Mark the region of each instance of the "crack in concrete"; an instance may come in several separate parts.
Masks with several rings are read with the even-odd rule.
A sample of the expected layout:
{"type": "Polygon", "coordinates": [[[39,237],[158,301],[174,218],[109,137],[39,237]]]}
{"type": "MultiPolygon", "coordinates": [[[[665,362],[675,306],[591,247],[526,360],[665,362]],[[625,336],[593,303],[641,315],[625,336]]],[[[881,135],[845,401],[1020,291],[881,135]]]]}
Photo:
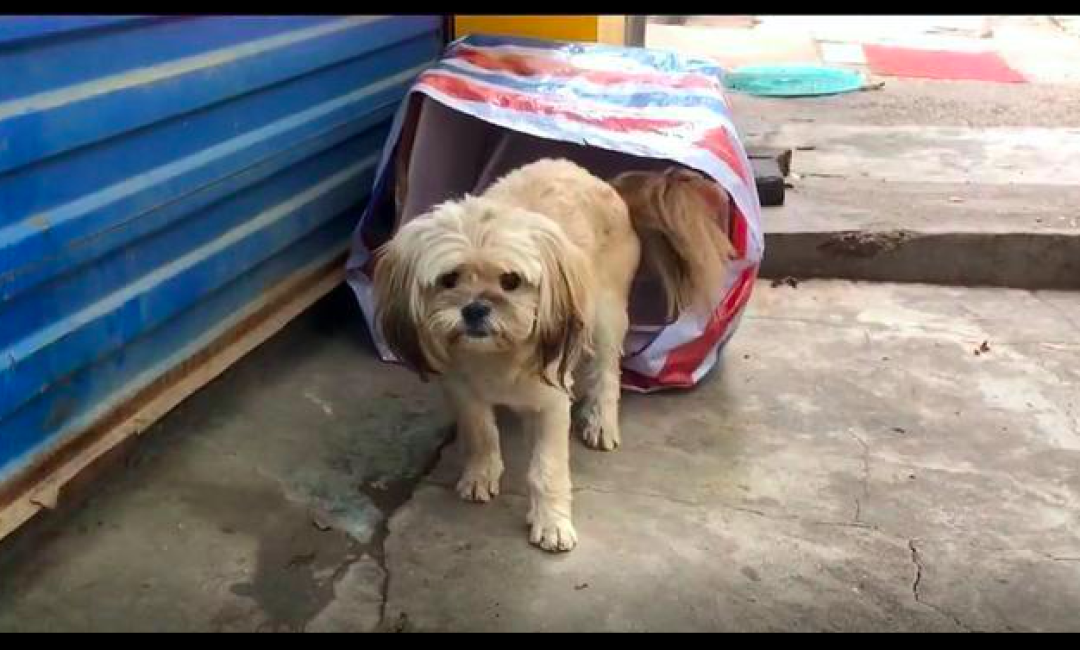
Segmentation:
{"type": "Polygon", "coordinates": [[[1044,551],[1032,549],[1019,549],[995,547],[984,547],[972,543],[971,548],[984,552],[995,553],[1025,553],[1040,556],[1050,561],[1071,563],[1072,562],[1080,562],[1080,556],[1075,557],[1071,556],[1060,556],[1044,551]]]}
{"type": "MultiPolygon", "coordinates": [[[[876,524],[860,520],[838,521],[805,518],[797,514],[769,512],[746,506],[742,506],[719,500],[694,500],[677,498],[655,492],[623,489],[606,489],[598,486],[580,485],[573,488],[573,493],[590,492],[619,496],[625,495],[657,499],[690,508],[706,508],[715,507],[752,515],[773,521],[786,522],[817,526],[852,528],[871,531],[897,541],[910,541],[908,536],[887,530],[876,524]]],[[[976,551],[992,553],[1028,553],[1042,556],[1049,560],[1061,562],[1080,562],[1080,557],[1061,556],[1038,550],[981,546],[975,542],[959,542],[959,544],[976,551]]],[[[455,492],[455,483],[433,480],[427,476],[421,480],[427,485],[455,492]]],[[[499,495],[527,499],[527,494],[502,487],[499,495]]],[[[948,543],[952,541],[951,537],[940,539],[922,539],[926,541],[940,543],[948,543]]],[[[866,459],[868,464],[870,457],[868,452],[866,459]]],[[[964,533],[969,531],[959,530],[957,532],[964,533]]]]}
{"type": "MultiPolygon", "coordinates": [[[[980,632],[940,606],[927,601],[920,591],[926,571],[915,540],[883,529],[879,526],[861,520],[861,501],[856,497],[856,510],[855,519],[851,521],[835,521],[808,519],[793,514],[773,513],[720,501],[698,501],[678,498],[654,492],[620,489],[606,489],[594,486],[577,486],[572,492],[592,492],[602,494],[625,495],[657,499],[690,508],[703,508],[715,507],[752,515],[763,519],[807,525],[852,528],[869,531],[896,541],[906,540],[915,574],[910,587],[911,594],[915,602],[954,624],[959,629],[966,632],[980,632]]],[[[972,542],[962,544],[974,550],[996,553],[1029,553],[1057,562],[1080,562],[1080,557],[1064,556],[1037,550],[982,547],[972,542]]],[[[861,484],[864,498],[869,497],[870,459],[870,446],[860,437],[848,429],[847,434],[858,443],[863,451],[862,457],[863,473],[861,484]]],[[[453,485],[431,480],[423,475],[418,481],[452,491],[453,485]]],[[[502,494],[519,498],[528,498],[523,494],[503,489],[502,494]]],[[[384,608],[380,615],[380,629],[385,619],[385,591],[384,593],[384,608]]],[[[385,570],[387,586],[389,583],[389,571],[385,570]]],[[[441,457],[442,446],[436,458],[441,457]]]]}
{"type": "MultiPolygon", "coordinates": [[[[387,495],[380,498],[370,494],[368,495],[383,514],[369,542],[363,546],[365,553],[376,562],[383,576],[380,592],[380,603],[377,623],[373,631],[403,631],[403,624],[400,620],[391,630],[387,623],[386,618],[391,578],[391,571],[386,560],[385,545],[390,533],[390,522],[399,510],[411,501],[417,488],[437,466],[446,447],[454,441],[456,435],[452,430],[437,446],[420,471],[411,477],[401,480],[391,488],[385,488],[387,495]]],[[[347,566],[338,568],[343,576],[347,566]]],[[[335,580],[339,576],[335,572],[335,580]]]]}
{"type": "Polygon", "coordinates": [[[851,430],[847,428],[846,433],[859,444],[862,450],[862,476],[860,484],[862,489],[862,499],[857,496],[853,497],[855,504],[855,511],[853,517],[853,521],[857,523],[862,523],[861,517],[862,513],[862,501],[863,500],[869,500],[870,458],[870,449],[868,444],[851,430]]]}
{"type": "MultiPolygon", "coordinates": [[[[585,492],[592,492],[602,494],[635,496],[647,498],[653,498],[688,507],[702,507],[702,503],[661,494],[657,493],[622,489],[614,490],[608,490],[592,486],[579,486],[572,488],[572,493],[585,492]]],[[[765,514],[755,510],[730,506],[724,506],[762,516],[765,514]]]]}
{"type": "Polygon", "coordinates": [[[740,506],[721,501],[702,502],[680,499],[656,493],[627,490],[606,490],[589,486],[574,488],[574,492],[590,491],[603,494],[626,495],[657,499],[693,508],[710,507],[716,507],[752,515],[775,521],[780,521],[810,525],[855,528],[880,532],[876,526],[858,521],[834,521],[810,519],[806,519],[796,515],[771,513],[744,506],[740,506]]]}
{"type": "Polygon", "coordinates": [[[1073,320],[1070,315],[1053,302],[1047,300],[1040,295],[1038,291],[1031,291],[1030,293],[1036,301],[1042,304],[1059,316],[1065,323],[1069,325],[1071,329],[1080,332],[1080,324],[1073,320]]]}
{"type": "Polygon", "coordinates": [[[924,600],[920,594],[919,589],[922,579],[924,570],[917,547],[914,539],[908,539],[908,545],[911,555],[911,561],[915,568],[915,575],[911,587],[912,594],[915,602],[928,608],[940,615],[951,620],[958,627],[967,632],[973,632],[974,630],[962,622],[958,617],[945,611],[939,607],[924,600]]]}
{"type": "MultiPolygon", "coordinates": [[[[769,316],[758,314],[748,314],[743,318],[748,321],[757,321],[783,323],[796,323],[850,331],[863,330],[874,333],[891,334],[898,331],[896,326],[883,323],[837,321],[787,316],[769,316]]],[[[979,338],[980,334],[974,330],[963,331],[942,327],[908,323],[903,324],[904,330],[930,336],[938,336],[945,335],[951,339],[966,341],[973,338],[979,338]]],[[[1062,346],[1074,350],[1077,346],[1075,340],[1066,340],[1032,339],[1020,338],[1018,339],[995,339],[998,345],[1026,345],[1049,344],[1062,346]]],[[[800,282],[808,282],[811,280],[804,280],[800,282]]]]}
{"type": "MultiPolygon", "coordinates": [[[[877,531],[900,540],[900,536],[892,535],[883,532],[875,525],[857,521],[838,521],[807,519],[791,514],[773,513],[720,501],[697,501],[679,498],[653,492],[629,490],[623,489],[611,490],[593,486],[577,486],[572,488],[572,493],[589,492],[619,496],[623,495],[657,499],[690,508],[716,507],[748,514],[775,521],[782,521],[809,525],[854,528],[877,531]]],[[[425,484],[455,492],[454,484],[426,479],[425,484]]],[[[503,488],[499,491],[501,496],[510,496],[524,499],[528,498],[527,494],[503,488]]]]}

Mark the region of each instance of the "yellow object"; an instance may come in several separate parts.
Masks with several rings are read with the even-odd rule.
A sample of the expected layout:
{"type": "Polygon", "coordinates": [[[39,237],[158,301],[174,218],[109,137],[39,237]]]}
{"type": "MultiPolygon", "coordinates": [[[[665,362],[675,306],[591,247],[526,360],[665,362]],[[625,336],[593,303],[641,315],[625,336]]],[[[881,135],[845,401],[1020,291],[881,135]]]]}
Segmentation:
{"type": "Polygon", "coordinates": [[[598,42],[615,45],[624,45],[625,16],[569,15],[517,15],[495,16],[459,15],[454,17],[455,38],[475,33],[495,35],[529,37],[552,40],[598,42]]]}

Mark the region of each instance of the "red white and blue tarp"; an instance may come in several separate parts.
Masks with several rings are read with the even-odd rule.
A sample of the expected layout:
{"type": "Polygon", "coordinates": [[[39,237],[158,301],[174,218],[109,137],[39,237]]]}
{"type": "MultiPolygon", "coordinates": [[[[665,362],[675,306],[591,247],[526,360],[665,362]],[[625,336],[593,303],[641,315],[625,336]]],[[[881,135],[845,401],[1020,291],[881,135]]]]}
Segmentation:
{"type": "MultiPolygon", "coordinates": [[[[723,91],[721,68],[710,61],[657,50],[473,35],[450,44],[442,58],[420,74],[409,93],[424,96],[454,110],[502,128],[544,138],[600,148],[636,157],[676,162],[706,174],[726,190],[732,200],[730,235],[738,256],[709,315],[685,314],[662,328],[631,325],[630,337],[648,336],[647,345],[626,345],[631,352],[623,360],[623,387],[641,392],[693,386],[714,366],[723,347],[734,331],[749,299],[764,250],[760,205],[750,164],[735,129],[723,91]]],[[[374,308],[370,282],[372,254],[394,220],[393,200],[386,200],[394,188],[392,160],[406,115],[407,100],[398,112],[382,156],[371,200],[356,230],[348,266],[350,285],[355,291],[371,326],[374,308]]],[[[375,326],[370,328],[383,359],[394,361],[375,326]]]]}

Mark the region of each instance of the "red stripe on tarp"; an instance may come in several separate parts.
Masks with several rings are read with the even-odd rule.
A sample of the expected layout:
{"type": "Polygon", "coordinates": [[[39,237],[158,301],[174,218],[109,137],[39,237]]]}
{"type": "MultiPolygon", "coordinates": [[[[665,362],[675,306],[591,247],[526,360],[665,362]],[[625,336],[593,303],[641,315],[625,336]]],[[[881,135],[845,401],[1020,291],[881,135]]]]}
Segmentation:
{"type": "Polygon", "coordinates": [[[701,336],[696,339],[674,349],[669,352],[663,369],[658,376],[658,382],[666,386],[690,386],[694,384],[693,374],[700,366],[715,344],[722,338],[733,318],[748,301],[752,284],[756,273],[756,268],[750,268],[743,271],[736,283],[721,306],[717,308],[701,336]]]}
{"type": "Polygon", "coordinates": [[[720,90],[718,81],[708,76],[697,74],[664,74],[591,70],[575,66],[569,63],[541,56],[532,56],[513,53],[498,53],[470,46],[464,45],[451,53],[451,58],[460,58],[475,66],[497,72],[507,72],[521,76],[540,76],[574,78],[579,78],[601,85],[609,85],[623,83],[639,83],[670,87],[674,89],[691,89],[698,88],[720,90]]]}
{"type": "Polygon", "coordinates": [[[441,72],[432,71],[423,74],[419,81],[419,85],[426,85],[461,100],[479,102],[521,112],[552,116],[559,116],[617,132],[642,131],[663,132],[673,128],[687,126],[683,121],[655,118],[625,117],[593,117],[574,112],[528,95],[507,90],[490,88],[471,83],[467,80],[441,72]]]}
{"type": "Polygon", "coordinates": [[[752,184],[754,181],[742,159],[733,145],[727,130],[722,127],[715,127],[705,132],[695,145],[705,149],[719,158],[741,178],[744,182],[752,184]]]}
{"type": "Polygon", "coordinates": [[[747,256],[748,249],[747,244],[748,226],[746,218],[736,204],[732,200],[731,204],[732,208],[731,242],[740,260],[747,256]]]}
{"type": "Polygon", "coordinates": [[[621,384],[623,387],[645,391],[657,388],[660,384],[655,378],[649,377],[631,369],[623,368],[621,371],[621,384]]]}

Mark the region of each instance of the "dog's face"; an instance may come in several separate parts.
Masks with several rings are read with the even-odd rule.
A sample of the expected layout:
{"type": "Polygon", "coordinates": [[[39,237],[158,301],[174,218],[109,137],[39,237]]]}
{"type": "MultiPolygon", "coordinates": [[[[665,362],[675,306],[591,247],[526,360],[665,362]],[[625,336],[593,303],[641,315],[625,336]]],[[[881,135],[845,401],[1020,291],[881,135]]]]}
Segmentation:
{"type": "Polygon", "coordinates": [[[481,353],[510,350],[527,342],[533,329],[539,305],[539,287],[541,280],[540,260],[522,245],[528,234],[518,229],[492,229],[479,238],[453,236],[452,231],[440,235],[442,245],[433,244],[430,250],[422,253],[418,275],[422,307],[418,324],[439,345],[452,351],[481,353]]]}
{"type": "Polygon", "coordinates": [[[585,293],[583,286],[588,266],[558,226],[544,216],[477,197],[467,197],[462,201],[443,204],[404,225],[394,238],[380,251],[374,275],[379,324],[387,341],[398,357],[423,373],[430,370],[443,372],[454,363],[468,363],[469,356],[502,353],[524,362],[533,361],[542,372],[556,360],[560,367],[557,382],[584,345],[585,293]]]}

